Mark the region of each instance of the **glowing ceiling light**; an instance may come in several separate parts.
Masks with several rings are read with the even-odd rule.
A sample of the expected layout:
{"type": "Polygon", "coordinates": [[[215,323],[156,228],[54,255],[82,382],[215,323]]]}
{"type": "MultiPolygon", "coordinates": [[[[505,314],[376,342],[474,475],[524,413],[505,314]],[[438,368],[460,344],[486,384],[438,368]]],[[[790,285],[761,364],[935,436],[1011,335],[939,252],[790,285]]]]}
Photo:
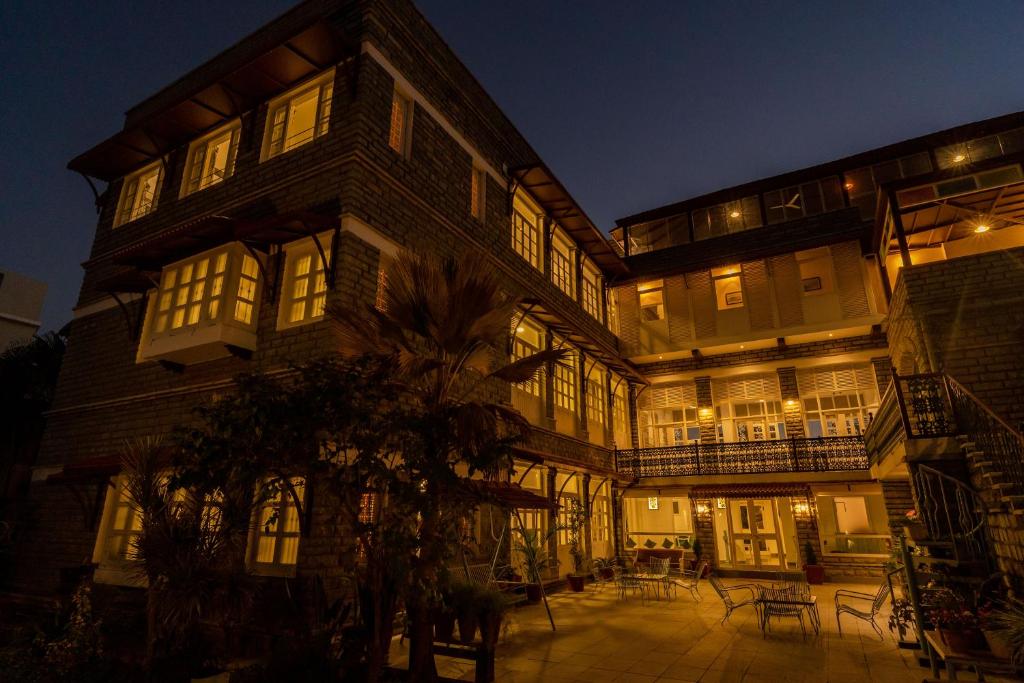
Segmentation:
{"type": "Polygon", "coordinates": [[[520,326],[518,326],[516,331],[519,333],[521,333],[524,331],[524,327],[520,326]]]}
{"type": "Polygon", "coordinates": [[[964,154],[960,153],[955,155],[952,159],[953,163],[961,163],[966,160],[966,156],[964,154]]]}
{"type": "Polygon", "coordinates": [[[991,229],[989,225],[985,224],[980,224],[975,228],[974,232],[979,234],[987,232],[991,229]]]}
{"type": "Polygon", "coordinates": [[[738,218],[741,215],[739,211],[733,211],[730,213],[730,217],[734,218],[738,218]]]}
{"type": "Polygon", "coordinates": [[[844,184],[844,188],[849,191],[850,189],[851,191],[854,187],[854,183],[850,182],[847,182],[844,184]]]}

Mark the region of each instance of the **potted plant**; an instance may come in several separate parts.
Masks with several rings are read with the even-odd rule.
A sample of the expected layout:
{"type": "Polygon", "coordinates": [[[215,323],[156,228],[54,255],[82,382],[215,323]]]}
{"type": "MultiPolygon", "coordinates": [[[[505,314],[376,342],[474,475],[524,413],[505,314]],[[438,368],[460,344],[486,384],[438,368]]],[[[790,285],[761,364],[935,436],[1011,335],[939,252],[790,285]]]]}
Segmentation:
{"type": "Polygon", "coordinates": [[[498,638],[504,613],[508,610],[509,603],[505,594],[498,590],[490,588],[481,588],[477,594],[477,603],[479,624],[481,635],[484,645],[493,648],[498,638]]]}
{"type": "Polygon", "coordinates": [[[558,566],[558,560],[551,556],[548,550],[548,542],[557,532],[559,528],[553,528],[543,535],[537,530],[523,528],[516,526],[517,534],[513,541],[513,553],[518,566],[517,571],[525,578],[527,600],[532,603],[540,602],[542,597],[541,584],[545,573],[558,566]]]}
{"type": "Polygon", "coordinates": [[[921,519],[916,509],[910,509],[904,514],[907,522],[904,526],[904,533],[911,541],[918,542],[929,540],[929,534],[926,526],[921,519]]]}
{"type": "Polygon", "coordinates": [[[815,550],[812,543],[809,541],[804,544],[805,558],[806,562],[803,567],[808,584],[823,584],[825,577],[824,567],[818,564],[815,550]]]}
{"type": "Polygon", "coordinates": [[[568,521],[566,528],[568,532],[569,550],[573,565],[573,572],[566,576],[570,587],[573,592],[582,592],[584,588],[584,572],[586,568],[586,559],[582,548],[581,533],[585,524],[585,511],[580,502],[570,498],[568,513],[568,521]]]}
{"type": "Polygon", "coordinates": [[[916,637],[916,630],[914,626],[914,615],[911,603],[907,599],[899,598],[894,601],[888,624],[889,630],[897,634],[899,647],[907,649],[919,647],[916,637]],[[914,633],[914,640],[907,640],[907,636],[914,633]]]}
{"type": "Polygon", "coordinates": [[[977,648],[982,638],[979,628],[979,621],[977,615],[971,611],[963,597],[949,590],[944,590],[936,598],[934,605],[928,615],[928,619],[935,627],[941,639],[953,652],[964,653],[977,648]]]}
{"type": "Polygon", "coordinates": [[[450,594],[446,594],[444,603],[438,606],[434,609],[433,616],[435,640],[441,642],[452,642],[454,635],[456,617],[451,605],[451,598],[450,594]]]}
{"type": "Polygon", "coordinates": [[[478,627],[479,611],[479,595],[482,589],[470,582],[457,582],[452,584],[449,593],[452,613],[458,626],[459,640],[463,644],[472,642],[478,627]]]}

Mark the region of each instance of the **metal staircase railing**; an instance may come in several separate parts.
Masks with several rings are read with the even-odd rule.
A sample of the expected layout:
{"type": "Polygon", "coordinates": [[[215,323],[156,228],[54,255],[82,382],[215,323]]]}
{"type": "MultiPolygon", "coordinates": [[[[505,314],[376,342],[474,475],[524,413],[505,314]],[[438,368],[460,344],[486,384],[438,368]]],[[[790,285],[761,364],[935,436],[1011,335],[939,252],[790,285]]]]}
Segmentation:
{"type": "Polygon", "coordinates": [[[986,564],[991,564],[986,535],[986,511],[984,502],[977,492],[964,482],[926,465],[920,464],[914,468],[913,477],[919,511],[931,538],[948,542],[954,560],[958,562],[982,561],[986,564]]]}
{"type": "Polygon", "coordinates": [[[1002,475],[1002,481],[1013,484],[1016,495],[1024,494],[1024,436],[996,414],[961,384],[951,377],[946,377],[949,398],[959,433],[973,446],[973,450],[983,452],[987,460],[991,461],[1002,475]]]}

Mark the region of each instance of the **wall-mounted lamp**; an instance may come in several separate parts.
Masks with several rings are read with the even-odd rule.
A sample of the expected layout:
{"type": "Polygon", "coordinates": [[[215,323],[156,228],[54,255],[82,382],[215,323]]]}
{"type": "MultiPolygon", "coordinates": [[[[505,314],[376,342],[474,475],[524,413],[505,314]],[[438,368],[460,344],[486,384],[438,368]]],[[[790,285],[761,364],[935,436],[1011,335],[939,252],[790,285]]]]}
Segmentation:
{"type": "Polygon", "coordinates": [[[710,514],[710,507],[705,503],[701,502],[696,504],[696,511],[698,515],[703,516],[710,514]]]}
{"type": "Polygon", "coordinates": [[[794,515],[801,516],[809,516],[810,512],[810,507],[809,503],[805,502],[795,502],[792,504],[792,508],[794,515]]]}

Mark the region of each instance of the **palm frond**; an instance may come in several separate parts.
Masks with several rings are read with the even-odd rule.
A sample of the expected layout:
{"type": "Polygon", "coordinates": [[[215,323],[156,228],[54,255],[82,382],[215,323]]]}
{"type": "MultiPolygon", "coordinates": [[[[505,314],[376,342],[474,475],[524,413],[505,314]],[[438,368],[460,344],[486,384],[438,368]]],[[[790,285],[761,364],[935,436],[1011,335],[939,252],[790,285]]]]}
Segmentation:
{"type": "Polygon", "coordinates": [[[569,352],[565,349],[550,349],[537,352],[527,357],[517,360],[491,372],[490,376],[512,383],[521,383],[533,379],[542,368],[549,362],[557,362],[563,359],[569,352]]]}

